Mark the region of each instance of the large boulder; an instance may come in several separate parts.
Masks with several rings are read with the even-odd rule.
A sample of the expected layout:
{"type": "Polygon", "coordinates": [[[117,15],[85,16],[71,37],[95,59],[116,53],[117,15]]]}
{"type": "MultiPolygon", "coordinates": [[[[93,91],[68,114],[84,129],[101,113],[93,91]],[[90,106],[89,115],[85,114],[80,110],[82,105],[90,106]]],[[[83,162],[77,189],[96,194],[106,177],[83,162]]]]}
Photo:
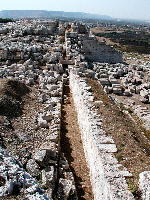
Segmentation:
{"type": "Polygon", "coordinates": [[[50,160],[55,158],[57,154],[56,144],[53,142],[47,142],[43,144],[42,144],[39,151],[34,154],[34,159],[40,166],[45,167],[49,164],[50,160]]]}
{"type": "Polygon", "coordinates": [[[143,200],[147,200],[150,199],[150,171],[145,171],[141,173],[140,172],[139,179],[139,188],[142,194],[142,198],[143,200]]]}
{"type": "Polygon", "coordinates": [[[29,159],[26,165],[26,169],[28,173],[30,173],[33,177],[37,177],[39,175],[40,171],[39,166],[35,161],[36,160],[30,159],[29,159]]]}

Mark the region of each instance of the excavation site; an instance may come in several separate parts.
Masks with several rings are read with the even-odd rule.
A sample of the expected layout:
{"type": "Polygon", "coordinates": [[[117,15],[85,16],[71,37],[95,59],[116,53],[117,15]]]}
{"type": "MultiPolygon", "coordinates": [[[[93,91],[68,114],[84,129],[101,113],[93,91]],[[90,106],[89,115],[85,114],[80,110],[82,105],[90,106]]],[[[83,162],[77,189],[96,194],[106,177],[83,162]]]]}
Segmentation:
{"type": "Polygon", "coordinates": [[[0,199],[5,200],[58,200],[130,200],[137,199],[146,200],[150,199],[150,65],[148,61],[136,60],[132,58],[125,58],[125,54],[94,35],[88,24],[75,21],[36,19],[23,19],[5,24],[0,24],[0,199]]]}

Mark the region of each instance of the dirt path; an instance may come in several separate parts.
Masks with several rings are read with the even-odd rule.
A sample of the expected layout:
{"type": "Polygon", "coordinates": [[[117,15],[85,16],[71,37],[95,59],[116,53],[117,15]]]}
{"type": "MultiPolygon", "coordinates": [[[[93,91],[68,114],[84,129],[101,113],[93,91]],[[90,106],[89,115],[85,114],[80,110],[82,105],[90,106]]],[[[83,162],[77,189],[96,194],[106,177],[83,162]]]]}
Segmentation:
{"type": "Polygon", "coordinates": [[[77,114],[75,110],[74,104],[72,96],[70,92],[69,86],[64,86],[64,95],[67,95],[68,99],[66,103],[62,105],[62,119],[61,144],[61,151],[64,152],[65,156],[69,162],[70,168],[74,175],[76,187],[77,188],[78,198],[80,200],[86,199],[87,200],[92,200],[93,198],[91,183],[90,184],[89,170],[86,164],[86,162],[80,134],[80,132],[77,120],[77,114]]]}

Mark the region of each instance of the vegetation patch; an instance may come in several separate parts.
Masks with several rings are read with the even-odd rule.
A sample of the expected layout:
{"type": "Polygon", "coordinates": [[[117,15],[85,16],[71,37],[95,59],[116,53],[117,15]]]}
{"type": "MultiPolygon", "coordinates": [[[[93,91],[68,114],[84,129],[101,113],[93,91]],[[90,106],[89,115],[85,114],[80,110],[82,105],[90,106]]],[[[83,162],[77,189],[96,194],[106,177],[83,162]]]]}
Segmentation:
{"type": "MultiPolygon", "coordinates": [[[[109,39],[114,42],[119,44],[121,46],[120,50],[128,52],[136,52],[141,53],[150,54],[150,42],[149,33],[148,33],[144,31],[137,32],[135,31],[131,31],[127,30],[129,31],[115,32],[117,31],[107,32],[98,33],[94,32],[95,35],[99,37],[103,37],[109,39]]],[[[118,48],[118,46],[114,46],[117,48],[118,48]]]]}

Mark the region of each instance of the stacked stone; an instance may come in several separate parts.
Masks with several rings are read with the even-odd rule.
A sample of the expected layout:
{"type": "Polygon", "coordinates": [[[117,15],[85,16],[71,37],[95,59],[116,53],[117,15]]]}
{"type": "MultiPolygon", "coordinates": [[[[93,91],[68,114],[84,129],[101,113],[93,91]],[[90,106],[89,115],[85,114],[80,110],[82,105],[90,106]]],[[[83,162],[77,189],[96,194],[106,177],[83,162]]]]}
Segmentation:
{"type": "Polygon", "coordinates": [[[100,200],[101,199],[134,199],[132,194],[129,192],[127,183],[126,182],[125,177],[133,176],[124,168],[121,172],[119,169],[120,165],[116,159],[113,153],[117,151],[117,149],[113,139],[107,136],[106,135],[102,128],[102,122],[99,115],[98,116],[96,112],[93,107],[95,103],[103,104],[103,102],[93,102],[94,98],[89,91],[91,88],[87,87],[86,80],[81,78],[77,75],[75,75],[72,70],[70,73],[70,86],[72,91],[75,104],[78,116],[78,122],[80,127],[82,140],[86,158],[88,165],[90,169],[90,176],[94,195],[94,199],[100,200]]]}

